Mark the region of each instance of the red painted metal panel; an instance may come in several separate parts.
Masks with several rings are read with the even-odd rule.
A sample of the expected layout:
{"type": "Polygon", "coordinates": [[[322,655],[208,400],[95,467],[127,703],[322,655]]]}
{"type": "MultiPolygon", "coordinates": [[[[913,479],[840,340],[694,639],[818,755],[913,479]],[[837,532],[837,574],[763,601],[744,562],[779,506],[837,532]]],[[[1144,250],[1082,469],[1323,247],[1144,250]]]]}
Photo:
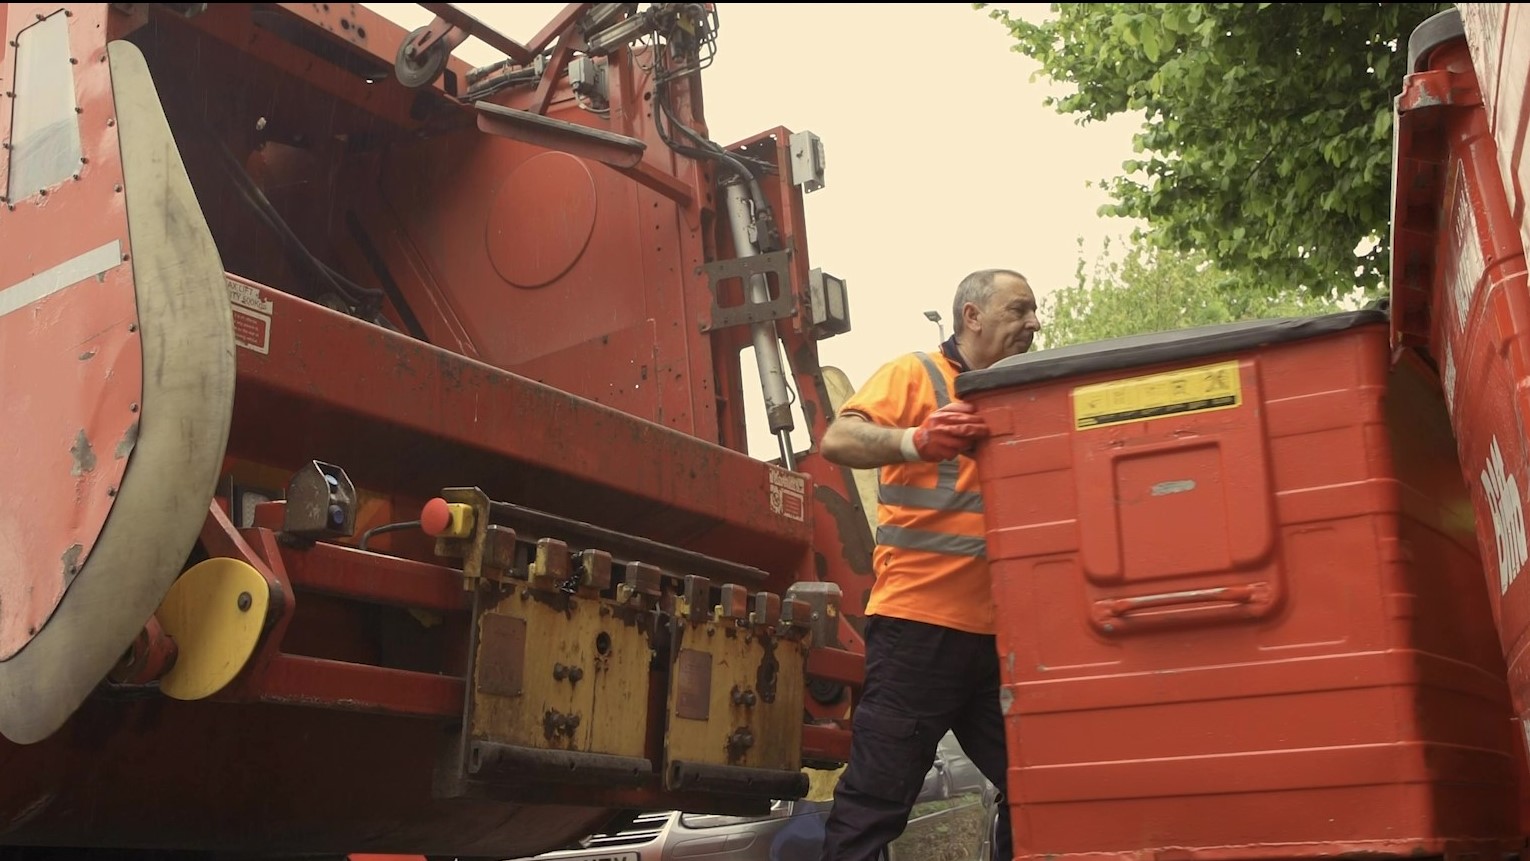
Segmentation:
{"type": "MultiPolygon", "coordinates": [[[[551,384],[702,438],[716,438],[711,375],[692,373],[710,366],[711,345],[698,326],[710,309],[710,295],[697,267],[703,258],[701,231],[695,213],[681,214],[675,203],[606,166],[508,140],[483,136],[467,141],[443,141],[400,154],[382,182],[387,210],[396,214],[447,306],[452,308],[483,361],[551,384]],[[632,382],[619,393],[603,385],[577,389],[584,366],[608,368],[632,382]],[[606,339],[639,327],[652,329],[647,351],[634,356],[606,339]],[[579,235],[574,246],[552,235],[579,235]]],[[[567,107],[554,104],[552,116],[588,124],[567,107]]],[[[658,169],[674,173],[673,161],[658,169]]]]}
{"type": "Polygon", "coordinates": [[[807,573],[803,556],[811,539],[812,515],[799,519],[770,511],[771,477],[780,469],[721,447],[266,288],[256,287],[260,302],[269,303],[270,349],[241,349],[230,455],[289,469],[314,458],[343,466],[358,487],[419,496],[408,519],[445,485],[464,484],[482,486],[491,496],[750,564],[786,577],[779,589],[807,573]],[[287,434],[268,434],[272,416],[303,419],[287,434]]]}
{"type": "MultiPolygon", "coordinates": [[[[337,44],[343,44],[355,49],[356,53],[371,56],[381,70],[390,71],[408,33],[383,15],[357,3],[284,3],[272,5],[294,18],[314,25],[337,44]]],[[[467,63],[454,56],[447,60],[446,68],[461,82],[472,68],[467,63]]],[[[437,90],[444,90],[443,79],[439,79],[431,86],[437,90]]],[[[320,75],[310,79],[334,78],[320,75]]]]}
{"type": "MultiPolygon", "coordinates": [[[[653,126],[649,72],[624,49],[610,55],[609,114],[579,106],[561,77],[492,97],[507,104],[541,103],[550,116],[641,140],[643,161],[626,173],[600,163],[482,134],[469,107],[449,97],[468,69],[458,62],[438,85],[408,92],[389,73],[403,30],[352,4],[215,4],[188,18],[157,4],[77,9],[72,26],[131,41],[142,52],[228,276],[239,367],[225,478],[194,553],[244,558],[265,580],[273,600],[265,636],[240,677],[208,703],[167,702],[134,682],[100,690],[60,733],[26,749],[0,744],[9,840],[259,850],[530,854],[592,827],[602,808],[680,804],[695,809],[746,808],[743,802],[634,790],[527,787],[534,815],[513,802],[436,802],[429,786],[445,724],[460,716],[467,631],[460,580],[418,535],[392,531],[372,545],[406,558],[278,539],[271,517],[242,530],[231,519],[247,488],[278,496],[290,472],[316,459],[343,466],[361,495],[360,528],[411,518],[446,485],[478,485],[494,497],[764,569],[777,593],[799,580],[831,580],[863,588],[870,576],[843,541],[856,530],[846,475],[808,456],[807,479],[742,455],[742,405],[729,387],[747,331],[708,333],[712,295],[701,264],[727,255],[712,200],[713,166],[673,153],[653,126]],[[366,287],[390,289],[382,314],[405,334],[321,306],[325,280],[314,259],[366,287]],[[211,788],[200,777],[210,769],[265,777],[211,788]],[[281,219],[310,253],[306,261],[278,237],[281,219]],[[122,792],[140,785],[169,786],[168,794],[122,792]],[[278,217],[250,204],[256,188],[278,217]],[[244,830],[253,806],[266,829],[244,830]],[[68,779],[92,769],[99,781],[68,779]]],[[[118,442],[134,401],[131,285],[119,268],[0,317],[0,361],[26,373],[0,376],[0,394],[68,406],[98,450],[95,471],[36,500],[0,498],[0,523],[61,524],[0,539],[0,552],[105,519],[111,478],[97,431],[118,442]],[[86,376],[111,358],[114,387],[86,376]]],[[[75,70],[86,161],[78,179],[0,213],[0,288],[115,237],[130,256],[97,54],[81,51],[75,70]]],[[[800,196],[783,173],[765,181],[795,253],[792,288],[801,290],[808,266],[800,196]]],[[[813,385],[817,347],[795,319],[781,323],[815,429],[825,423],[813,385]]],[[[68,446],[53,461],[0,443],[0,471],[68,472],[68,446]]],[[[816,652],[813,670],[855,688],[862,668],[854,653],[816,652]]],[[[844,757],[849,735],[828,725],[807,729],[805,749],[816,757],[844,757]]],[[[11,584],[54,585],[30,574],[0,582],[0,649],[15,638],[11,584]]],[[[680,118],[704,130],[696,83],[675,83],[680,118]]],[[[39,412],[12,411],[2,439],[40,438],[39,412]]],[[[12,36],[34,8],[11,3],[1,17],[12,36]]],[[[847,701],[809,711],[844,713],[847,701]]]]}
{"type": "MultiPolygon", "coordinates": [[[[0,60],[0,92],[16,91],[15,62],[47,18],[67,24],[70,57],[55,57],[46,74],[63,76],[74,103],[83,160],[46,188],[6,202],[0,214],[0,401],[0,472],[11,492],[0,494],[0,659],[10,658],[46,623],[98,538],[123,477],[136,433],[143,370],[131,266],[124,263],[131,253],[110,78],[100,31],[108,14],[106,5],[85,6],[67,16],[57,4],[10,4],[6,18],[5,42],[22,41],[21,49],[9,48],[0,60]]],[[[22,85],[15,98],[0,98],[0,137],[11,142],[17,101],[52,97],[35,78],[30,89],[22,85]]],[[[0,161],[0,195],[25,193],[7,190],[12,149],[0,161]]]]}
{"type": "Polygon", "coordinates": [[[295,705],[315,705],[333,709],[407,715],[450,717],[460,714],[466,693],[463,679],[294,655],[280,655],[262,671],[259,682],[261,702],[295,705]]]}
{"type": "Polygon", "coordinates": [[[354,600],[445,612],[466,612],[471,594],[464,590],[461,572],[455,569],[321,542],[305,549],[283,548],[284,565],[294,588],[354,600]]]}

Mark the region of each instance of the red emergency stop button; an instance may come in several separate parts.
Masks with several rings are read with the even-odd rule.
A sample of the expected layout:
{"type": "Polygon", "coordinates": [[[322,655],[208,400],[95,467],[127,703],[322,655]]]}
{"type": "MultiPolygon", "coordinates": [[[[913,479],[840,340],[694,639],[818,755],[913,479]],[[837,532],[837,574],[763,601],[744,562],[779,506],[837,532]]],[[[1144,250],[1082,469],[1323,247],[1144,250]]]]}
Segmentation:
{"type": "Polygon", "coordinates": [[[473,511],[471,506],[463,503],[449,503],[445,499],[438,497],[428,501],[421,510],[420,523],[422,531],[433,537],[462,538],[470,536],[473,528],[473,511]]]}

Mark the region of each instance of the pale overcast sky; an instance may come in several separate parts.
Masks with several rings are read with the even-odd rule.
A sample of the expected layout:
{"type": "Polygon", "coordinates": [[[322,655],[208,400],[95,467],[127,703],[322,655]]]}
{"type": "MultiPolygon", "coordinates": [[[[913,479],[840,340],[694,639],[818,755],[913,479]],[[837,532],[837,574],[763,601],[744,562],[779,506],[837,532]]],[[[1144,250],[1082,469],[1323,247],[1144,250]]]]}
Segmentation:
{"type": "MultiPolygon", "coordinates": [[[[852,332],[820,343],[824,363],[838,366],[859,386],[885,360],[902,351],[934,348],[938,331],[922,312],[939,309],[949,331],[951,295],[960,278],[975,268],[1000,267],[1019,269],[1042,295],[1073,279],[1080,235],[1093,250],[1104,236],[1126,233],[1126,222],[1096,216],[1105,194],[1085,183],[1119,173],[1137,123],[1123,120],[1083,127],[1041,103],[1052,89],[1045,79],[1030,82],[1036,63],[1010,49],[1014,42],[1004,27],[967,3],[890,5],[720,3],[717,57],[702,79],[712,138],[725,145],[778,125],[819,134],[825,146],[826,186],[805,198],[811,263],[848,281],[852,332]]],[[[513,38],[528,40],[563,4],[460,4],[460,6],[513,38]]],[[[431,15],[415,4],[367,4],[410,29],[429,22],[431,15]]],[[[456,54],[474,64],[498,60],[498,53],[471,39],[456,54]]],[[[774,446],[756,419],[756,456],[775,457],[774,446]]],[[[1047,14],[1047,4],[1007,5],[1033,18],[1047,14]]]]}

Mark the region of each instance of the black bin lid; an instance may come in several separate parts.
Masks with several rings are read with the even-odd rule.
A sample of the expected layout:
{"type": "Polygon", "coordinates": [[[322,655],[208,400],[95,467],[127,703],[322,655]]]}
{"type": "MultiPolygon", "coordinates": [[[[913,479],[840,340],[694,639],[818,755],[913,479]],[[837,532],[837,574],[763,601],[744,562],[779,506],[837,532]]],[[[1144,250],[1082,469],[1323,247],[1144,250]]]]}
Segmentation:
{"type": "Polygon", "coordinates": [[[994,390],[1078,376],[1202,358],[1231,353],[1244,353],[1263,347],[1324,336],[1359,327],[1387,323],[1388,317],[1385,311],[1368,309],[1359,311],[1313,316],[1258,320],[1212,325],[1103,340],[1009,357],[986,369],[958,374],[956,385],[958,397],[994,390]]]}

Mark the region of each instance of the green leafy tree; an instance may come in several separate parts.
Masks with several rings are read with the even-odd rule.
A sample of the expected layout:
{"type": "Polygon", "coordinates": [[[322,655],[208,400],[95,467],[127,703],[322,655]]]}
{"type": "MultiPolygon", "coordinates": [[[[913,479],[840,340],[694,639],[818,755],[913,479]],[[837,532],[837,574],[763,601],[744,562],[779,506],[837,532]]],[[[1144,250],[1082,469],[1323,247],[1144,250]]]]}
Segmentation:
{"type": "Polygon", "coordinates": [[[1073,283],[1045,296],[1040,305],[1042,328],[1037,345],[1044,349],[1116,337],[1245,320],[1332,313],[1358,305],[1364,294],[1338,298],[1252,281],[1224,271],[1204,255],[1166,251],[1136,234],[1119,257],[1111,255],[1110,241],[1088,271],[1081,255],[1073,283]]]}
{"type": "Polygon", "coordinates": [[[1071,95],[1045,100],[1063,114],[1078,114],[1080,125],[1127,112],[1145,117],[1134,147],[1141,157],[1123,163],[1125,175],[1103,181],[1113,200],[1102,213],[1144,220],[1165,247],[1211,255],[1228,271],[1244,273],[1274,287],[1299,287],[1321,294],[1385,282],[1388,253],[1392,103],[1405,75],[1407,38],[1417,24],[1450,4],[1097,3],[1052,5],[1053,14],[1041,23],[1027,22],[999,8],[988,11],[1016,38],[1015,50],[1041,63],[1038,73],[1075,88],[1071,95]]]}

